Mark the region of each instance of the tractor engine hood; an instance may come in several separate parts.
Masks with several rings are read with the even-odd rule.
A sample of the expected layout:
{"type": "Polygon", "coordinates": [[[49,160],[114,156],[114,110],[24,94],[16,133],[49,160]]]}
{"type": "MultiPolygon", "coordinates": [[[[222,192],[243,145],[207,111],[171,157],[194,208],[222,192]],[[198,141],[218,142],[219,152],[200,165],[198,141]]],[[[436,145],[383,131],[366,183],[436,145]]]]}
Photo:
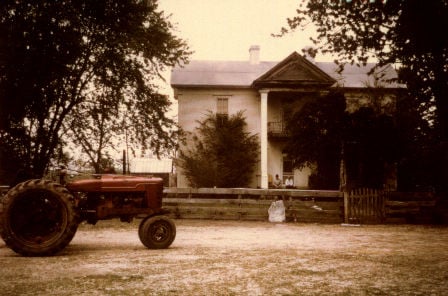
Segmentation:
{"type": "Polygon", "coordinates": [[[86,179],[74,181],[67,184],[66,186],[70,191],[81,192],[142,192],[147,190],[148,185],[157,186],[163,186],[163,181],[161,178],[149,177],[132,176],[118,175],[95,175],[93,179],[86,179]]]}

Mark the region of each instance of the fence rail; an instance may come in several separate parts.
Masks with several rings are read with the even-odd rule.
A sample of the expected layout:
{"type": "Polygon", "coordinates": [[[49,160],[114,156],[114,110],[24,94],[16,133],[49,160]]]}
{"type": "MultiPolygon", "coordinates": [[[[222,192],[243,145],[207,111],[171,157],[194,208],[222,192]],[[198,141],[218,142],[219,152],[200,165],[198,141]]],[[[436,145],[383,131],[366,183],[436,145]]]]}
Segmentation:
{"type": "Polygon", "coordinates": [[[163,201],[164,207],[170,210],[173,216],[180,218],[234,219],[239,220],[268,220],[268,214],[267,210],[272,202],[279,199],[283,200],[286,208],[286,221],[334,223],[339,223],[341,220],[341,208],[343,205],[343,194],[339,191],[323,190],[299,190],[277,189],[249,189],[243,188],[239,189],[215,188],[169,188],[164,190],[164,197],[163,201]]]}
{"type": "Polygon", "coordinates": [[[343,197],[343,192],[336,190],[309,190],[287,189],[263,189],[241,188],[172,188],[165,188],[163,193],[171,197],[173,196],[194,197],[203,197],[208,194],[215,195],[228,195],[237,198],[241,196],[245,196],[260,197],[260,198],[272,196],[288,196],[300,198],[302,197],[335,198],[343,197]]]}
{"type": "MultiPolygon", "coordinates": [[[[164,188],[163,206],[171,211],[174,217],[183,218],[226,219],[249,220],[268,220],[267,210],[272,202],[279,199],[284,200],[287,221],[330,223],[374,223],[433,222],[434,215],[436,208],[436,198],[432,192],[392,192],[369,189],[357,189],[350,192],[327,190],[260,189],[259,189],[239,188],[164,188]]],[[[0,186],[0,197],[7,192],[9,186],[0,186]]]]}
{"type": "Polygon", "coordinates": [[[287,221],[333,223],[358,223],[367,224],[378,223],[431,222],[436,203],[436,199],[433,193],[423,192],[392,192],[362,188],[347,192],[324,190],[255,189],[200,188],[166,188],[163,201],[165,207],[172,211],[174,216],[180,218],[236,219],[247,220],[267,220],[268,216],[267,210],[272,202],[281,198],[285,204],[287,221]]]}

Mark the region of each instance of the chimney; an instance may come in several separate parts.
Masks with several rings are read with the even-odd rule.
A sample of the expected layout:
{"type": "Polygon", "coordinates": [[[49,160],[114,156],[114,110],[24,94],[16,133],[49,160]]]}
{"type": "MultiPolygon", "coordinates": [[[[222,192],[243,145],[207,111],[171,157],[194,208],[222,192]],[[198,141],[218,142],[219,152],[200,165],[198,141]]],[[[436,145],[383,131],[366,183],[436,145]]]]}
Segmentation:
{"type": "Polygon", "coordinates": [[[260,46],[256,45],[252,45],[249,50],[250,56],[250,64],[259,64],[260,46]]]}

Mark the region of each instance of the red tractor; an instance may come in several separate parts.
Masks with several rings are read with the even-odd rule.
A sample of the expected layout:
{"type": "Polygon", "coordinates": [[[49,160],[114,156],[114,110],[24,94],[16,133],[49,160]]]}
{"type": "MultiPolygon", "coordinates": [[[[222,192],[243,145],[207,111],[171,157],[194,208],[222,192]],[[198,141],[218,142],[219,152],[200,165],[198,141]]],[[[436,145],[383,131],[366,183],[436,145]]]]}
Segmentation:
{"type": "Polygon", "coordinates": [[[0,233],[7,246],[19,254],[26,256],[47,256],[55,254],[65,248],[70,242],[74,236],[79,224],[83,221],[94,225],[98,220],[117,218],[124,222],[129,222],[135,217],[143,217],[139,227],[138,234],[141,241],[146,248],[157,249],[168,248],[175,239],[176,229],[174,222],[163,214],[167,212],[162,208],[163,180],[159,178],[153,178],[117,175],[96,175],[91,179],[77,180],[64,185],[52,181],[41,179],[28,180],[17,185],[10,189],[5,196],[1,198],[0,209],[0,233]]]}

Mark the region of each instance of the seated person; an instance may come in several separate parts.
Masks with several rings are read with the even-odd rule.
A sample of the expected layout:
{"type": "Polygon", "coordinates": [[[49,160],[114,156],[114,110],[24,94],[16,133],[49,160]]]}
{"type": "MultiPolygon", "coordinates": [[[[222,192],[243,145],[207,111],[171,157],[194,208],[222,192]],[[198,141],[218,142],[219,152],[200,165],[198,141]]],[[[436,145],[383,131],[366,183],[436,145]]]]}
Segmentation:
{"type": "Polygon", "coordinates": [[[288,178],[285,182],[286,189],[287,188],[292,188],[294,187],[294,183],[292,178],[288,178]]]}
{"type": "Polygon", "coordinates": [[[277,173],[275,176],[274,182],[273,180],[273,187],[276,188],[282,188],[283,186],[282,181],[279,177],[277,173]]]}

